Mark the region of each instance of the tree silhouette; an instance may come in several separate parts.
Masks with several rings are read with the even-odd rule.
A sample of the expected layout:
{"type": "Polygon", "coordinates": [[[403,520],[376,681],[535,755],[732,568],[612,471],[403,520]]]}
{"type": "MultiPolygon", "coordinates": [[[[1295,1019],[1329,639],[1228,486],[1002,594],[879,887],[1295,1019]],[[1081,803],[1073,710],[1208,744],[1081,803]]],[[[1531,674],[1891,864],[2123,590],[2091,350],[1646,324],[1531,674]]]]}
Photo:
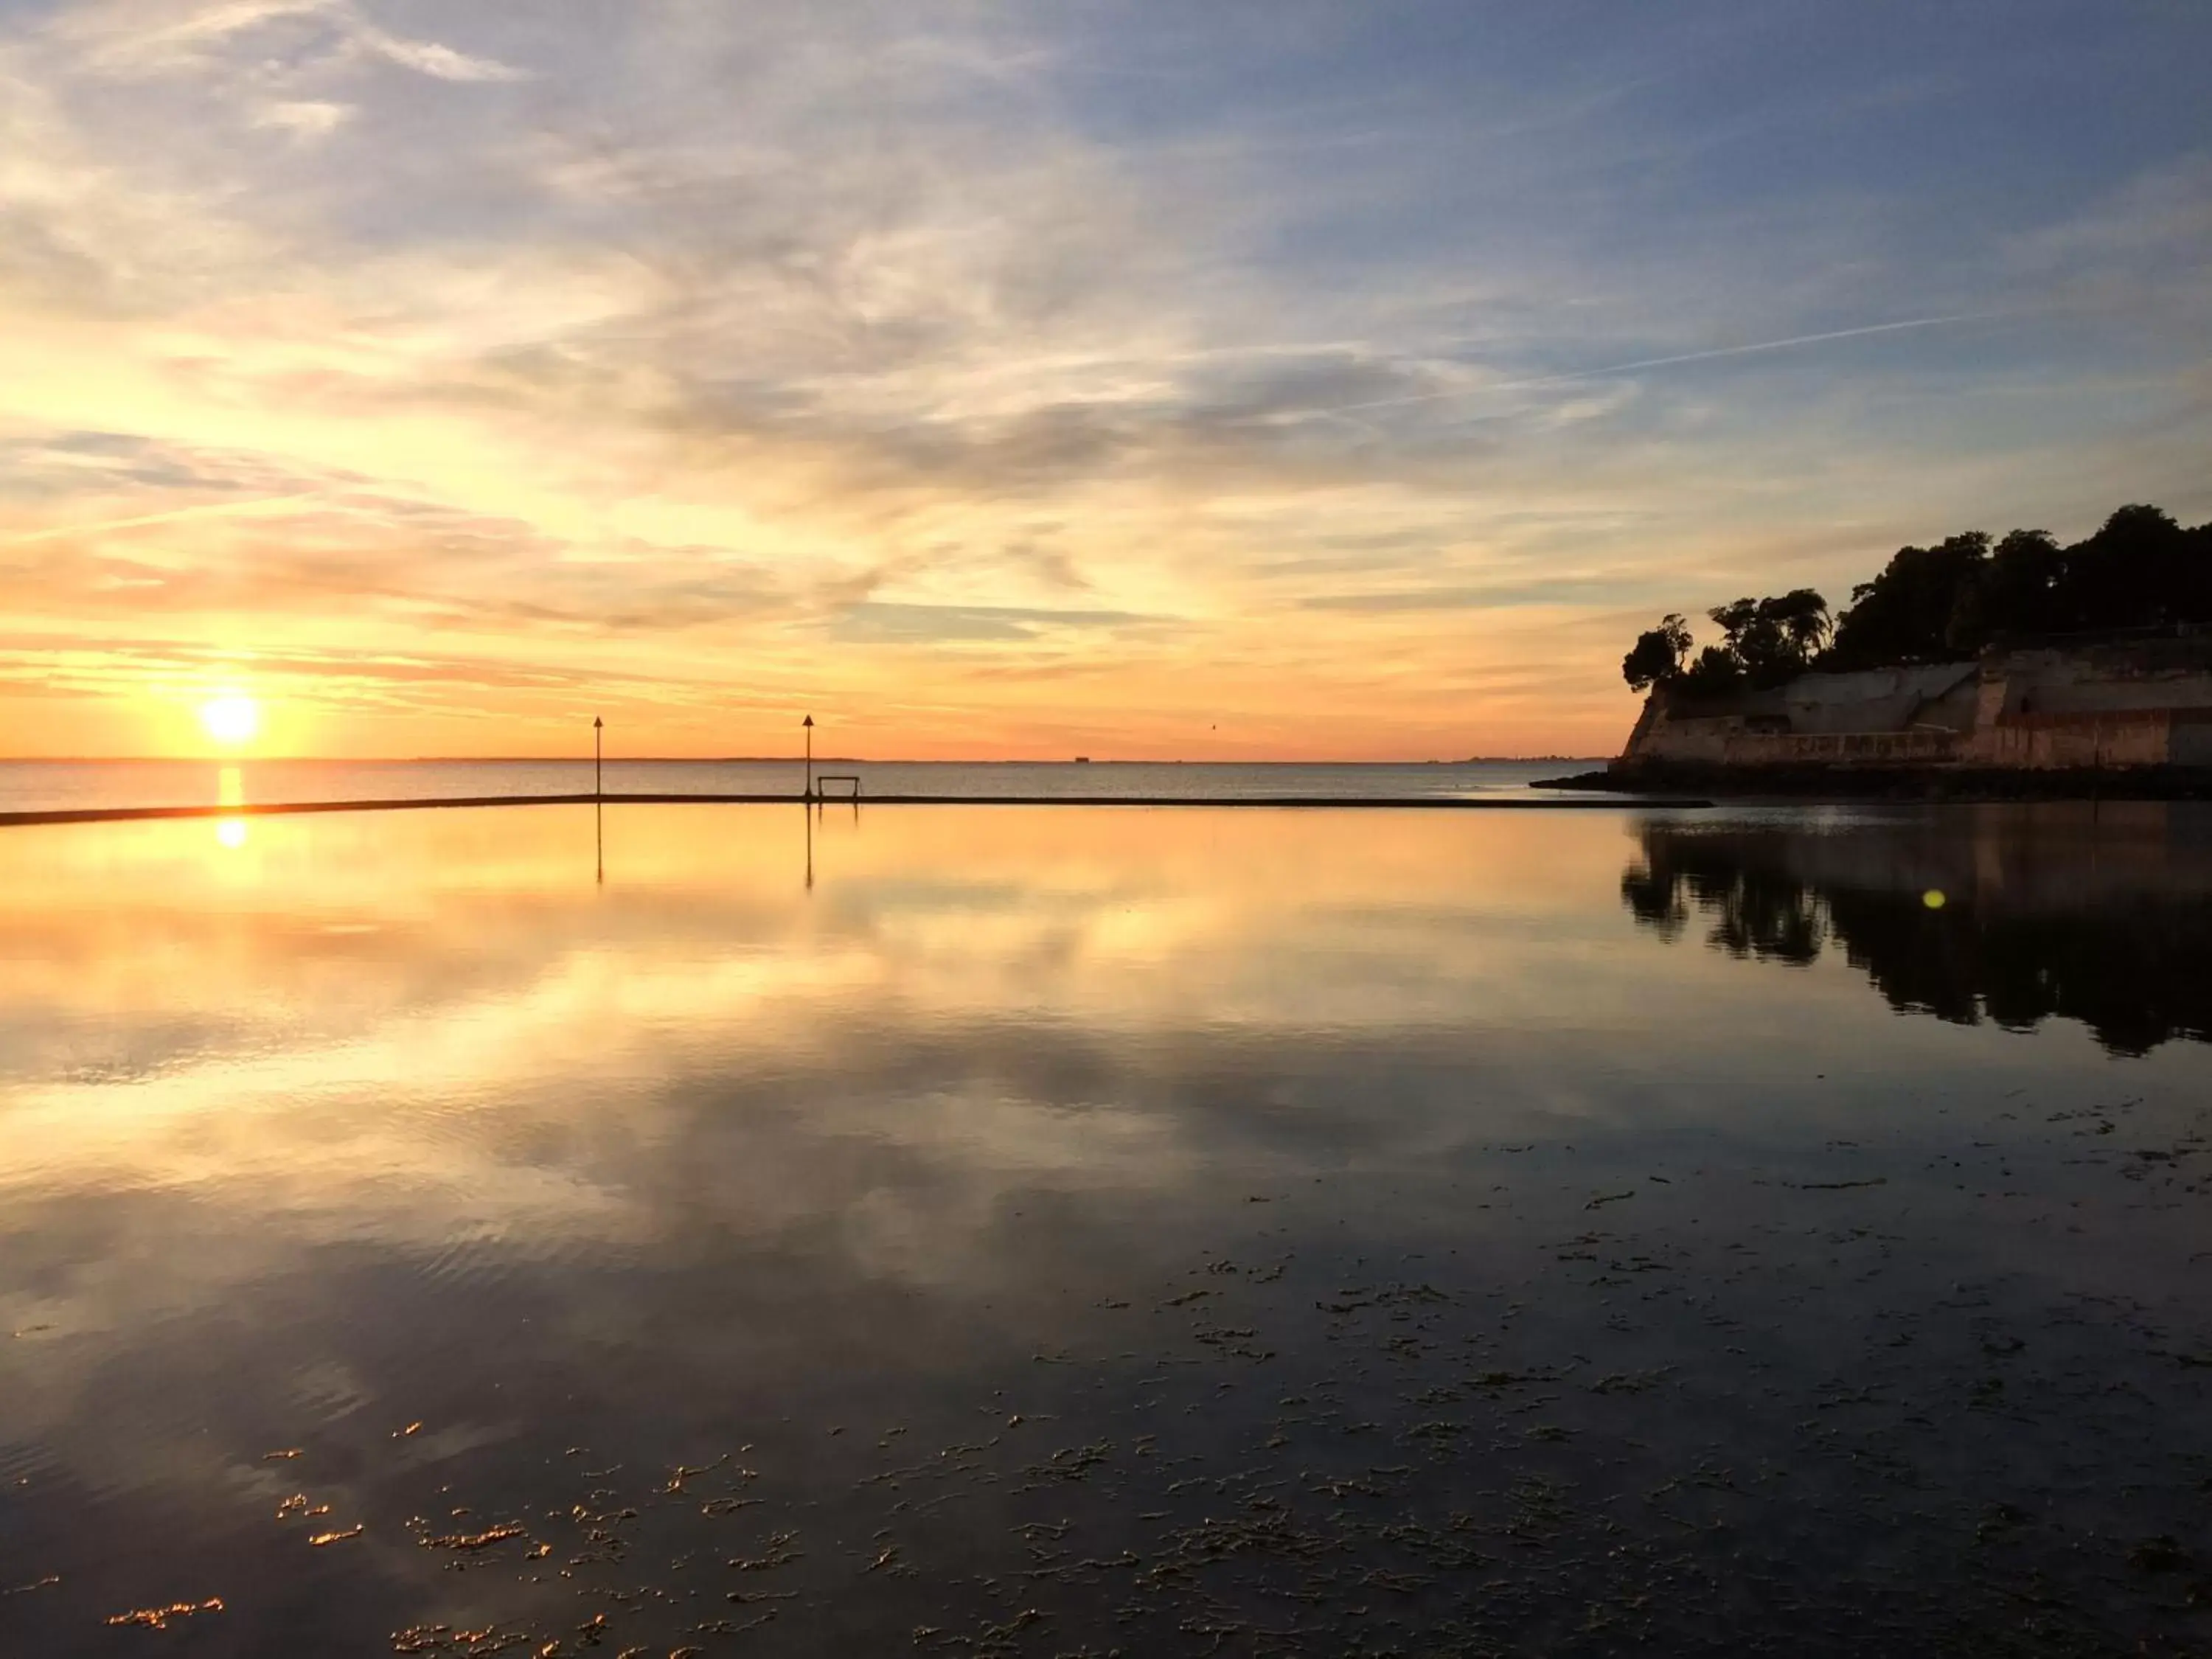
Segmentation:
{"type": "Polygon", "coordinates": [[[1854,586],[1852,605],[1837,624],[1834,647],[1822,666],[1839,671],[1954,660],[1960,655],[1953,625],[1969,594],[1975,592],[1990,555],[1990,537],[1978,531],[1950,537],[1933,548],[1910,546],[1899,550],[1874,581],[1854,586]]]}
{"type": "Polygon", "coordinates": [[[2065,626],[2081,629],[2119,629],[2183,621],[2212,621],[2212,592],[2205,579],[2212,574],[2212,525],[2186,532],[2166,513],[2148,505],[2132,505],[2119,508],[2094,536],[2068,552],[2057,591],[2065,626]]]}
{"type": "MultiPolygon", "coordinates": [[[[2064,548],[2044,530],[2014,530],[1996,543],[1979,530],[1960,532],[1931,546],[1899,549],[1873,580],[1854,586],[1851,605],[1831,626],[1826,603],[1809,588],[1764,599],[1741,599],[1707,612],[1723,636],[1680,671],[1692,643],[1668,640],[1678,672],[1629,680],[1637,688],[1678,678],[1687,690],[1709,695],[1778,684],[1809,667],[1832,672],[1970,659],[1989,647],[2052,635],[2212,625],[2212,522],[2187,530],[2159,508],[2140,504],[2120,507],[2092,537],[2064,548]]],[[[1680,617],[1640,637],[1623,668],[1657,666],[1660,647],[1645,644],[1680,617]]]]}
{"type": "MultiPolygon", "coordinates": [[[[2081,1019],[2109,1052],[2137,1056],[2175,1038],[2212,1042],[2212,895],[2203,884],[2148,878],[2138,888],[2065,907],[2013,902],[2005,881],[1947,894],[1941,906],[1931,906],[1920,883],[1891,873],[1922,863],[2023,865],[2055,859],[2063,871],[2087,863],[2094,846],[2039,842],[2031,832],[1982,831],[1982,842],[1912,842],[1926,827],[1856,832],[1865,851],[1847,878],[1823,873],[1815,838],[1790,829],[1695,830],[1656,822],[1642,830],[1642,860],[1623,872],[1621,897],[1638,921],[1672,942],[1684,937],[1693,911],[1709,920],[1706,947],[1741,958],[1802,966],[1836,946],[1893,1008],[1956,1024],[2029,1030],[2051,1017],[2081,1019]]],[[[2185,845],[2169,868],[2191,865],[2185,845]]]]}
{"type": "Polygon", "coordinates": [[[1781,684],[1805,670],[1830,635],[1826,601],[1814,589],[1799,589],[1781,596],[1761,599],[1743,598],[1707,613],[1723,631],[1723,643],[1705,647],[1686,672],[1680,664],[1693,643],[1682,616],[1672,613],[1641,636],[1623,662],[1623,675],[1633,690],[1678,678],[1688,690],[1708,695],[1748,684],[1758,687],[1781,684]]]}
{"type": "Polygon", "coordinates": [[[1632,649],[1625,657],[1622,666],[1623,676],[1632,689],[1640,691],[1655,684],[1674,678],[1681,672],[1682,660],[1693,641],[1682,616],[1670,613],[1656,627],[1639,635],[1632,649]]]}

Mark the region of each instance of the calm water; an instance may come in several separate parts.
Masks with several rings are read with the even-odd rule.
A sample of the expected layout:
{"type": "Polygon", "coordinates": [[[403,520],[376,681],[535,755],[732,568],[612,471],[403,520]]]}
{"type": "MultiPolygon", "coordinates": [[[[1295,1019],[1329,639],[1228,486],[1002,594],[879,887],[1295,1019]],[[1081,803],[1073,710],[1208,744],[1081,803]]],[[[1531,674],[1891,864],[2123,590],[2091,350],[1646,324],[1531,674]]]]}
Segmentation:
{"type": "MultiPolygon", "coordinates": [[[[94,808],[589,793],[594,775],[587,751],[581,761],[252,762],[230,766],[204,761],[0,762],[0,812],[94,808]]],[[[817,763],[817,773],[859,777],[863,795],[925,794],[986,799],[997,797],[1237,799],[1272,795],[1336,797],[1528,797],[1529,781],[1589,768],[1593,762],[1476,762],[1433,764],[1006,763],[848,762],[831,759],[817,763]]],[[[611,759],[605,763],[604,787],[610,793],[801,794],[806,775],[801,762],[636,762],[611,759]]],[[[842,796],[848,785],[824,785],[842,796]]]]}
{"type": "Polygon", "coordinates": [[[7,1655],[1105,1655],[2186,1652],[2212,1646],[2211,819],[2187,808],[2047,807],[1795,815],[1219,813],[672,806],[568,808],[9,830],[0,846],[0,1642],[7,1655]]]}

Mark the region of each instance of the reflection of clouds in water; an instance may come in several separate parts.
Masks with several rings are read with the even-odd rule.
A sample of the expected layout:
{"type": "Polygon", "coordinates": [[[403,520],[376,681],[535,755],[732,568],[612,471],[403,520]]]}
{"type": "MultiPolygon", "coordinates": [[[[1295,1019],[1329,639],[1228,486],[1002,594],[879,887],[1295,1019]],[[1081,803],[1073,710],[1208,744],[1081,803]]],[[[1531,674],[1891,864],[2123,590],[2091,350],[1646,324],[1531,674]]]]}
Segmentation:
{"type": "MultiPolygon", "coordinates": [[[[1591,1560],[1656,1526],[1646,1494],[1701,1468],[1725,1412],[1746,1522],[1729,1540],[1768,1537],[1777,1501],[1750,1472],[1784,1466],[1843,1375],[1893,1387],[1872,1445],[1951,1470],[1960,1437],[1919,1413],[1923,1395],[1958,1402],[1991,1364],[1978,1343],[1992,1309],[2101,1386],[1986,1429],[2004,1448],[2093,1442],[2126,1334],[2075,1318],[2052,1342],[2035,1326],[2057,1291],[2127,1286],[2139,1309],[2188,1284],[2185,1214],[2136,1214],[2124,1173],[2082,1162],[2067,1109],[2108,1097],[2109,1061],[2070,1031],[2035,1043],[1891,1014],[1832,951],[1787,975],[1670,947],[1620,915],[1621,821],[975,812],[878,814],[820,846],[823,886],[809,905],[781,816],[694,808],[621,814],[605,896],[564,813],[428,814],[362,826],[260,821],[245,859],[217,861],[198,824],[32,843],[0,886],[21,908],[0,984],[54,1018],[0,1033],[0,1328],[52,1328],[0,1346],[0,1474],[33,1472],[33,1535],[69,1572],[64,1607],[139,1606],[151,1571],[232,1594],[240,1650],[273,1647],[284,1597],[305,1596],[319,1628],[393,1628],[395,1606],[483,1628],[494,1583],[538,1598],[549,1637],[574,1631],[576,1581],[448,1574],[401,1520],[469,1505],[548,1531],[589,1488],[619,1486],[672,1530],[613,1570],[629,1591],[680,1553],[714,1565],[773,1526],[803,1527],[813,1605],[908,1632],[886,1576],[851,1583],[887,1537],[981,1553],[929,1581],[952,1597],[1005,1528],[919,1526],[928,1496],[869,1477],[974,1442],[990,1495],[1093,1527],[1100,1560],[1130,1542],[1129,1516],[1168,1513],[1188,1477],[1392,1463],[1431,1519],[1488,1503],[1547,1458],[1627,1507],[1584,1517],[1591,1560]],[[653,1500],[667,1469],[757,1443],[761,1509],[732,1520],[653,1500]],[[1036,1470],[1061,1446],[1128,1445],[1138,1429],[1186,1437],[1081,1491],[1036,1470]],[[1466,1392],[1468,1366],[1543,1376],[1552,1439],[1528,1450],[1520,1401],[1466,1392]],[[368,1533],[328,1558],[274,1513],[297,1490],[368,1533]],[[1466,1416],[1484,1492],[1423,1434],[1466,1416]],[[1946,1358],[1894,1345],[1900,1310],[1946,1358]],[[1960,1319],[1964,1280],[1999,1287],[1960,1319]]],[[[1286,1480],[1287,1502],[1352,1548],[1382,1534],[1286,1480]]],[[[1887,1514],[1894,1461],[1875,1461],[1852,1491],[1887,1514]]],[[[2142,1081],[2186,1085],[2179,1047],[2131,1068],[2142,1081]]],[[[1873,1530],[1798,1503],[1787,1527],[1873,1530]]],[[[2176,1131],[2154,1107],[2129,1121],[2136,1145],[2176,1131]]],[[[784,1650],[817,1651],[793,1599],[784,1650]]],[[[2170,1455],[2136,1436],[2132,1470],[2170,1455]]]]}
{"type": "MultiPolygon", "coordinates": [[[[1178,1191],[1222,1160],[1244,1170],[1298,1164],[1319,1146],[1437,1133],[1352,1087],[1304,1090],[1295,1078],[1373,1076],[1361,1052],[1410,1026],[1498,1018],[1536,982],[1519,895],[1468,883],[1468,830],[1240,817],[1236,859],[1174,824],[1103,814],[881,818],[825,846],[829,905],[812,912],[786,878],[780,816],[681,809],[624,815],[614,889],[603,902],[578,879],[576,825],[544,812],[258,823],[249,866],[209,864],[198,825],[126,826],[27,842],[7,883],[13,949],[0,970],[15,1006],[0,1095],[0,1199],[45,1271],[17,1279],[0,1317],[85,1335],[216,1315],[326,1252],[368,1249],[434,1284],[617,1261],[686,1237],[831,1240],[848,1272],[971,1297],[1016,1269],[995,1256],[998,1223],[1026,1194],[1178,1191]],[[1490,905],[1509,940],[1486,945],[1490,905]],[[1423,910],[1449,889],[1457,909],[1423,910]]],[[[1510,866],[1522,830],[1502,824],[1491,850],[1510,866]]]]}
{"type": "MultiPolygon", "coordinates": [[[[258,824],[248,884],[205,859],[196,825],[129,826],[32,843],[7,882],[15,949],[0,975],[28,999],[5,1038],[11,1082],[0,1087],[0,1203],[26,1215],[94,1199],[76,1226],[109,1231],[0,1310],[9,1322],[111,1330],[222,1303],[241,1286],[295,1270],[301,1251],[365,1246],[438,1274],[617,1260],[698,1230],[763,1243],[821,1234],[861,1273],[965,1296],[1000,1277],[994,1231],[1008,1205],[1040,1192],[1168,1195],[1218,1176],[1439,1157],[1534,1125],[1732,1114],[1692,1080],[1611,1075],[1586,1063],[1591,1040],[1633,1040],[1643,1060],[1692,1063],[1715,1049],[1707,969],[1654,975],[1613,906],[1618,821],[1239,816],[1229,831],[1201,817],[1009,811],[876,816],[823,847],[827,903],[811,908],[787,870],[781,815],[680,808],[625,814],[614,887],[600,899],[577,864],[579,823],[540,811],[258,824]],[[198,1241],[184,1255],[163,1247],[181,1226],[198,1241]]],[[[1843,979],[1782,989],[1775,1006],[1857,1008],[1843,979]]]]}
{"type": "Polygon", "coordinates": [[[775,814],[673,809],[627,816],[617,889],[602,902],[577,878],[575,824],[557,813],[431,814],[360,825],[271,819],[256,844],[257,884],[243,895],[189,848],[189,826],[137,826],[42,842],[15,877],[15,984],[40,993],[8,1039],[16,1081],[0,1095],[0,1196],[169,1190],[255,1217],[256,1236],[295,1245],[358,1237],[419,1250],[475,1225],[495,1229],[516,1251],[643,1242],[674,1224],[669,1199],[739,1235],[767,1236],[842,1212],[854,1249],[888,1273],[955,1283],[1004,1194],[1041,1185],[1165,1188],[1227,1148],[1245,1163],[1326,1141],[1455,1144],[1506,1112],[1571,1118],[1627,1109],[1557,1058],[1555,1032],[1653,1027],[1697,1002],[1694,975],[1658,987],[1616,955],[1610,900],[1591,904],[1620,835],[1614,822],[1238,817],[1230,854],[1204,819],[995,811],[883,817],[830,843],[830,905],[811,912],[781,867],[785,823],[775,814]],[[896,1159],[863,1180],[833,1145],[896,1159]],[[1475,1118],[1421,1109],[1437,1093],[1474,1099],[1475,1118]],[[116,951],[118,900],[142,949],[116,951]],[[684,1179],[701,1160],[717,1172],[711,1194],[684,1179]],[[1565,896],[1540,883],[1566,864],[1565,896]]]}
{"type": "MultiPolygon", "coordinates": [[[[1147,1023],[1178,1008],[1232,1023],[1325,1014],[1328,997],[1348,999],[1345,1018],[1414,1018],[1408,992],[1486,966],[1467,956],[1479,929],[1441,930],[1417,918],[1383,952],[1371,915],[1355,916],[1368,956],[1356,970],[1329,968],[1336,940],[1315,938],[1317,916],[1368,890],[1394,897],[1468,885],[1462,851],[1445,836],[1376,835],[1240,820],[1244,844],[1233,861],[1132,817],[1108,815],[1082,836],[1029,814],[976,815],[955,836],[922,814],[835,842],[820,914],[796,902],[773,815],[678,810],[625,817],[609,902],[582,902],[576,824],[557,813],[459,814],[373,825],[265,822],[249,870],[209,863],[175,825],[125,826],[18,844],[35,855],[1,873],[12,946],[0,977],[20,1022],[5,1047],[20,1075],[52,1076],[38,1030],[71,1024],[76,1063],[104,1045],[125,1070],[156,1071],[179,1056],[374,1038],[394,1021],[467,1005],[466,1026],[498,1040],[493,1004],[544,1000],[547,981],[599,976],[599,1042],[620,1048],[632,1023],[660,1020],[657,1041],[729,1018],[730,976],[753,963],[769,991],[799,998],[834,963],[811,1028],[823,1033],[867,1016],[862,980],[916,1018],[1045,1005],[1087,1024],[1147,1023]],[[1390,1007],[1360,1008],[1388,955],[1405,958],[1390,1007]],[[1316,945],[1297,975],[1279,970],[1284,945],[1316,945]],[[984,884],[967,872],[1003,861],[1014,875],[984,884]]],[[[1510,889],[1498,882],[1485,896],[1503,909],[1510,889]]],[[[1431,1012],[1457,1012],[1447,994],[1431,1012]]]]}

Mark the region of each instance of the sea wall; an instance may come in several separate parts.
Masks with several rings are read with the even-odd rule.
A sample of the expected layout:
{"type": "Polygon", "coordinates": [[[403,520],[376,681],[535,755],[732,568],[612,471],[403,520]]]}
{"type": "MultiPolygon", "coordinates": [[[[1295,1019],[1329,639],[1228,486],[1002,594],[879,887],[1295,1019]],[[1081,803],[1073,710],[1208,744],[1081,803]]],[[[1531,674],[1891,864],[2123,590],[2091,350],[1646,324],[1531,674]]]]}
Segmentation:
{"type": "Polygon", "coordinates": [[[1620,768],[1948,769],[2032,772],[2212,767],[2212,638],[2198,637],[1990,652],[1976,661],[1838,674],[1808,674],[1777,689],[1717,701],[1695,699],[1666,685],[1655,690],[1618,764],[1620,768]]]}

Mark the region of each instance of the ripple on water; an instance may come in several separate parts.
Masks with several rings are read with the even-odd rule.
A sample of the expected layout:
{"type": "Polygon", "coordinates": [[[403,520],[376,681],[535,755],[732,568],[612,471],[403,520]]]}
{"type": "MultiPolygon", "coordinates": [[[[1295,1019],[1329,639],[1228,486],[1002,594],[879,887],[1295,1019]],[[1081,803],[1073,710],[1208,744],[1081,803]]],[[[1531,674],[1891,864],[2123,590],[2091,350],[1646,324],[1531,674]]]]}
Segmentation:
{"type": "Polygon", "coordinates": [[[0,1441],[0,1490],[19,1489],[36,1485],[41,1486],[65,1477],[66,1465],[52,1446],[39,1441],[0,1441]]]}
{"type": "Polygon", "coordinates": [[[353,1415],[369,1405],[374,1396],[350,1367],[335,1358],[313,1361],[293,1372],[289,1381],[286,1400],[290,1410],[309,1422],[326,1425],[353,1415]]]}
{"type": "Polygon", "coordinates": [[[411,1260],[411,1275],[441,1296],[471,1298],[502,1297],[520,1279],[554,1280],[623,1258],[629,1253],[623,1244],[569,1225],[549,1213],[543,1227],[484,1224],[472,1227],[411,1260]]]}

